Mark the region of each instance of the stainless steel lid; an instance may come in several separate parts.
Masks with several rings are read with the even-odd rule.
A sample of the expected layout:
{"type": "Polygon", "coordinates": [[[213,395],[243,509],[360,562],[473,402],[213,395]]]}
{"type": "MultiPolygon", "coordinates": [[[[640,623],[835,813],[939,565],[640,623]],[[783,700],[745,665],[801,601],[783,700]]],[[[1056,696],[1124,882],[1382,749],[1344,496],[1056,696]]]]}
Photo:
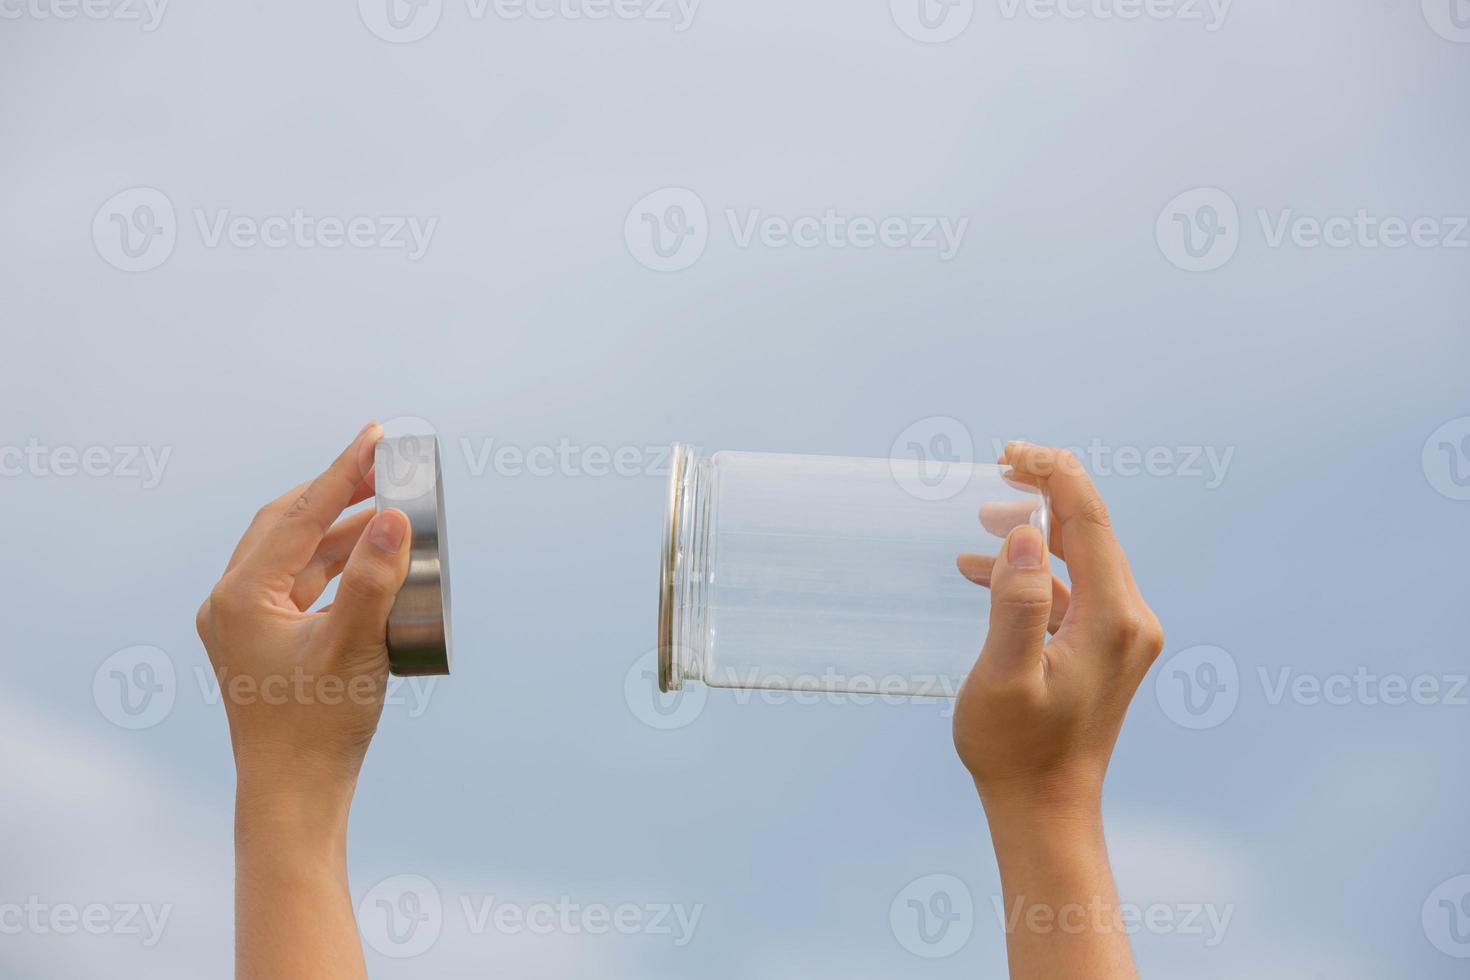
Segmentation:
{"type": "Polygon", "coordinates": [[[409,518],[412,534],[409,572],[391,611],[388,624],[388,648],[391,672],[396,675],[442,675],[451,672],[450,592],[443,490],[438,441],[434,435],[407,435],[383,438],[375,448],[376,509],[399,509],[409,518]]]}

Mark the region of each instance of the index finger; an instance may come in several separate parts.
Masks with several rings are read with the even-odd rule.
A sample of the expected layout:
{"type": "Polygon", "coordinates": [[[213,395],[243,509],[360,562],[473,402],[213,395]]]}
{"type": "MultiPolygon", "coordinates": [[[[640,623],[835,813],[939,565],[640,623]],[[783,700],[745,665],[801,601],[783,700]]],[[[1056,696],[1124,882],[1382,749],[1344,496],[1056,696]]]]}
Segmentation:
{"type": "Polygon", "coordinates": [[[382,435],[381,425],[373,421],[367,425],[333,463],[306,488],[269,528],[241,565],[251,573],[259,575],[282,575],[292,578],[309,563],[318,546],[340,513],[353,502],[372,467],[374,446],[382,435]]]}
{"type": "Polygon", "coordinates": [[[1126,602],[1131,594],[1131,575],[1125,557],[1112,529],[1106,507],[1095,486],[1078,459],[1068,451],[1014,441],[1007,444],[1002,462],[1014,469],[1019,476],[1036,481],[1049,497],[1055,526],[1060,536],[1063,552],[1077,602],[1084,603],[1093,597],[1126,602]]]}
{"type": "MultiPolygon", "coordinates": [[[[303,481],[263,507],[258,511],[239,541],[228,562],[225,571],[229,572],[242,562],[266,535],[269,530],[281,516],[308,487],[311,481],[303,481]]],[[[374,477],[371,471],[359,482],[347,506],[358,503],[374,495],[374,477]]]]}

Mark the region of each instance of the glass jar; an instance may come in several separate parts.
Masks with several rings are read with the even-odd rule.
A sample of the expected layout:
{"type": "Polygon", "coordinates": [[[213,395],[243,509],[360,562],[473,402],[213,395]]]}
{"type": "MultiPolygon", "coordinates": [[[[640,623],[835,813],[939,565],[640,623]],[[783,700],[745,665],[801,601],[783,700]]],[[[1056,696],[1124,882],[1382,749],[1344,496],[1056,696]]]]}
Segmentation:
{"type": "Polygon", "coordinates": [[[658,641],[659,689],[679,691],[688,680],[714,687],[953,697],[979,654],[988,621],[989,592],[964,578],[956,563],[961,552],[995,554],[1010,529],[1027,522],[1047,534],[1050,510],[1040,490],[1009,478],[1004,467],[988,464],[724,452],[705,459],[684,445],[674,445],[662,542],[658,641]]]}

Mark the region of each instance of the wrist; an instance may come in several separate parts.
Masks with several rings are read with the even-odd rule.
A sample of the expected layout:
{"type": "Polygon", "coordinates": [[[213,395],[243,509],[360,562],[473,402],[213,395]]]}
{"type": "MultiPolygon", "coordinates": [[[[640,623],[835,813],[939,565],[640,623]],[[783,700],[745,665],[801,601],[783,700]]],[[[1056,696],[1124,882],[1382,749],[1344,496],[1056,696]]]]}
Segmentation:
{"type": "Polygon", "coordinates": [[[1029,849],[1028,842],[1048,843],[1059,846],[1076,847],[1103,846],[1104,839],[1100,788],[1096,790],[1084,784],[1049,782],[1005,785],[983,784],[976,782],[992,837],[999,844],[1003,841],[1012,848],[1029,849]]]}
{"type": "Polygon", "coordinates": [[[1105,836],[1100,808],[1087,808],[1042,810],[1006,806],[986,808],[986,816],[992,839],[998,851],[1004,848],[1009,854],[1058,854],[1105,849],[1105,836]]]}
{"type": "Polygon", "coordinates": [[[985,797],[985,809],[990,835],[1003,881],[1032,880],[1039,875],[1070,890],[1091,888],[1098,868],[1107,868],[1107,850],[1100,800],[1086,797],[1006,797],[985,797]]]}
{"type": "Polygon", "coordinates": [[[281,853],[295,859],[314,857],[329,859],[340,856],[345,860],[346,835],[352,794],[351,789],[325,784],[304,788],[274,780],[242,775],[237,780],[235,816],[236,846],[239,851],[258,850],[281,853]]]}
{"type": "Polygon", "coordinates": [[[1102,778],[1087,771],[1070,770],[1035,774],[1015,774],[1004,777],[974,778],[975,785],[988,819],[1046,821],[1054,818],[1072,822],[1101,820],[1102,778]]]}

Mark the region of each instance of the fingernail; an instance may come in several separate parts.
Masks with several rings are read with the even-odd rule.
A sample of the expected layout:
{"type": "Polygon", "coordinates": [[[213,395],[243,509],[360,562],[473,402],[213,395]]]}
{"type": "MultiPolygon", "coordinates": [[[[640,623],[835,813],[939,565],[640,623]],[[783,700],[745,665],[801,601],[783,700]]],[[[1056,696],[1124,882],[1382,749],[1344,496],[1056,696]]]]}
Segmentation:
{"type": "Polygon", "coordinates": [[[1007,560],[1010,565],[1024,568],[1041,566],[1045,546],[1039,531],[1028,525],[1022,525],[1013,531],[1008,542],[1007,560]]]}
{"type": "Polygon", "coordinates": [[[375,515],[368,533],[371,544],[383,551],[390,554],[396,553],[402,545],[408,526],[407,518],[401,511],[390,509],[375,515]]]}

